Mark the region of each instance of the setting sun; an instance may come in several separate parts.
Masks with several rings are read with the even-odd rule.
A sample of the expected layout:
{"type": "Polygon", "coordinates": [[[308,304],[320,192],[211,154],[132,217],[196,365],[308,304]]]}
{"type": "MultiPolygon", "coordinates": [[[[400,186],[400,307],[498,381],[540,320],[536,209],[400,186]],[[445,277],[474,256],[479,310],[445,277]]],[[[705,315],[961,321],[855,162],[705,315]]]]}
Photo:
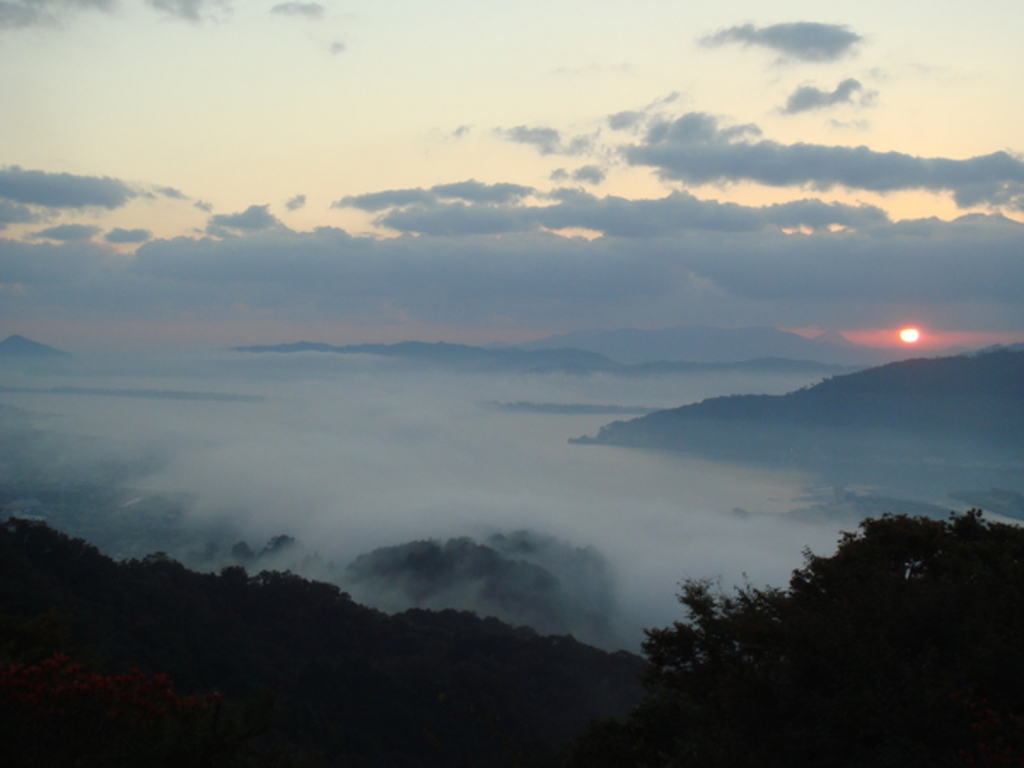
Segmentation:
{"type": "Polygon", "coordinates": [[[920,338],[920,333],[918,329],[914,328],[906,328],[899,331],[899,336],[902,341],[906,343],[916,343],[920,338]]]}

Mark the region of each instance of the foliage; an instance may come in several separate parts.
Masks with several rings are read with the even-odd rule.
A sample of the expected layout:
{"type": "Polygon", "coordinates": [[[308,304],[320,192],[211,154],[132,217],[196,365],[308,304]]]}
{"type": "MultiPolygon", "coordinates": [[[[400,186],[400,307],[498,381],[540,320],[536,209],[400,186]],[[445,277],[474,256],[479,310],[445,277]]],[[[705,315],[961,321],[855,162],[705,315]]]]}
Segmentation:
{"type": "MultiPolygon", "coordinates": [[[[169,673],[186,696],[213,690],[225,693],[225,702],[274,698],[274,711],[243,717],[238,726],[278,726],[265,738],[256,732],[242,764],[290,765],[294,762],[269,762],[267,738],[284,739],[297,749],[322,754],[325,765],[364,766],[544,766],[558,763],[561,749],[592,718],[629,710],[639,699],[640,658],[625,653],[609,654],[566,637],[549,637],[463,612],[414,610],[392,617],[357,604],[334,585],[307,580],[290,573],[266,571],[251,577],[238,565],[215,574],[194,572],[162,554],[116,563],[85,542],[69,538],[40,523],[13,519],[0,523],[0,649],[9,648],[8,664],[34,665],[73,644],[87,647],[117,678],[136,666],[148,676],[169,673]],[[41,617],[48,610],[64,616],[68,638],[41,617]],[[54,645],[48,655],[32,644],[54,645]]],[[[187,732],[204,722],[173,708],[168,717],[187,732]]],[[[218,704],[222,722],[233,707],[218,704]]],[[[72,765],[71,761],[55,760],[47,765],[72,765]]],[[[92,700],[102,712],[105,699],[92,700]]],[[[202,764],[182,758],[180,765],[202,764]]],[[[132,765],[121,759],[107,765],[132,765]]]]}
{"type": "Polygon", "coordinates": [[[577,743],[572,766],[771,766],[961,766],[970,758],[983,765],[1020,765],[1019,713],[1024,713],[1024,529],[986,522],[974,511],[947,521],[891,515],[863,522],[858,533],[844,534],[833,557],[807,555],[804,567],[795,571],[787,589],[743,589],[724,595],[707,581],[687,581],[680,596],[689,620],[649,632],[644,648],[650,662],[647,699],[626,718],[600,723],[577,743]],[[1012,752],[1002,764],[990,760],[994,739],[1012,752]]]}
{"type": "Polygon", "coordinates": [[[122,675],[108,676],[88,672],[61,653],[35,664],[0,665],[0,719],[5,725],[4,752],[6,765],[194,765],[226,765],[233,745],[222,715],[222,697],[214,693],[201,697],[178,697],[167,675],[146,675],[135,669],[122,675]]]}

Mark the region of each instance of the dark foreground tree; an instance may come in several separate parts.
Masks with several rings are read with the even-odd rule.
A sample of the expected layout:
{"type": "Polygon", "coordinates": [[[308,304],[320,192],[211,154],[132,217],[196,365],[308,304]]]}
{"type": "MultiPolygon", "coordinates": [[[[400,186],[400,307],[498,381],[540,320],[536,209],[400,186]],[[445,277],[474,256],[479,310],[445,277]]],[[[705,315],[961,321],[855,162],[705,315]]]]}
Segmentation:
{"type": "Polygon", "coordinates": [[[1024,701],[1024,529],[987,522],[974,510],[946,521],[894,515],[864,522],[857,533],[844,534],[831,558],[806,554],[805,567],[795,571],[787,589],[741,589],[727,596],[705,581],[685,582],[680,598],[689,620],[649,632],[644,648],[650,663],[645,701],[626,718],[597,722],[576,744],[571,766],[819,767],[1023,765],[1024,701]]]}

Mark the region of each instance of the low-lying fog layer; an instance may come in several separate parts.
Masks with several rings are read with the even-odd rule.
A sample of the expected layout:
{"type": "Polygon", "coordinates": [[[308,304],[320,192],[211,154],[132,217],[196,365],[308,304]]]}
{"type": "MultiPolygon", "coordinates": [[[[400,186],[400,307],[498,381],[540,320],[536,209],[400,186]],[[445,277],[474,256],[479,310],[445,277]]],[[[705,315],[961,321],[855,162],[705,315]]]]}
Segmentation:
{"type": "MultiPolygon", "coordinates": [[[[305,550],[343,565],[372,550],[418,540],[469,537],[483,545],[492,536],[526,530],[600,556],[608,567],[600,571],[550,569],[558,579],[594,582],[563,585],[567,594],[586,595],[588,590],[611,591],[588,604],[607,606],[609,631],[587,638],[609,646],[637,647],[643,627],[663,625],[680,617],[676,585],[686,577],[720,577],[724,584],[783,584],[806,546],[823,555],[833,550],[840,524],[796,522],[778,515],[799,506],[813,481],[794,472],[759,470],[706,462],[681,455],[567,443],[568,438],[592,433],[615,417],[599,413],[556,413],[494,408],[493,403],[540,403],[672,407],[723,393],[784,393],[815,381],[798,375],[752,378],[726,374],[677,375],[639,379],[551,374],[489,374],[410,370],[385,359],[312,353],[251,355],[224,352],[185,360],[79,362],[78,376],[0,373],[3,386],[186,391],[260,396],[258,403],[23,392],[0,393],[0,402],[43,414],[36,426],[59,433],[103,438],[52,471],[119,463],[137,467],[131,486],[194,495],[190,516],[197,521],[228,519],[255,545],[279,533],[294,536],[305,550]]],[[[358,598],[375,600],[364,582],[358,598]]]]}

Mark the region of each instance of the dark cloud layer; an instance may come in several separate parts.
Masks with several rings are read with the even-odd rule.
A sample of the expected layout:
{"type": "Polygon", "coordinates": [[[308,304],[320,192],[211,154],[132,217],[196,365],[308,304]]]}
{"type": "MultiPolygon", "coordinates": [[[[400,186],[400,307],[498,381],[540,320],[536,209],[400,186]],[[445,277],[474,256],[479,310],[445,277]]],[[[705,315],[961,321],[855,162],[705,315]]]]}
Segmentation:
{"type": "Polygon", "coordinates": [[[782,58],[810,62],[827,62],[836,60],[848,54],[863,38],[850,30],[846,25],[840,25],[809,22],[796,22],[760,27],[749,24],[731,27],[703,38],[702,43],[709,46],[718,46],[730,43],[766,47],[779,53],[782,58]]]}
{"type": "Polygon", "coordinates": [[[16,203],[54,208],[83,208],[95,206],[111,209],[118,208],[138,194],[122,181],[108,177],[78,176],[66,173],[48,173],[36,170],[24,170],[17,166],[10,166],[0,169],[0,198],[16,203]]]}
{"type": "MultiPolygon", "coordinates": [[[[745,323],[786,325],[831,324],[871,327],[904,317],[909,307],[917,307],[934,322],[969,305],[970,312],[956,317],[961,328],[983,330],[1023,327],[1024,225],[998,216],[970,215],[949,223],[933,219],[890,223],[878,209],[825,204],[812,199],[757,209],[696,199],[682,193],[647,202],[598,197],[567,190],[550,209],[457,203],[438,206],[418,229],[437,233],[382,239],[352,236],[332,227],[301,234],[278,226],[249,232],[246,237],[154,239],[141,245],[133,256],[115,256],[90,241],[28,243],[0,239],[0,284],[18,288],[4,293],[5,312],[11,317],[32,315],[196,319],[222,317],[227,306],[237,321],[250,312],[314,321],[359,317],[365,323],[404,321],[483,327],[521,328],[745,323]],[[559,236],[537,228],[557,225],[601,228],[607,234],[594,240],[559,236]]],[[[412,206],[391,212],[412,219],[428,214],[412,206]]]]}
{"type": "Polygon", "coordinates": [[[920,190],[952,192],[957,204],[963,207],[980,204],[1001,205],[1024,211],[1024,161],[1004,151],[962,160],[918,157],[898,152],[877,152],[864,146],[850,147],[799,143],[788,145],[760,138],[760,130],[754,125],[721,127],[716,117],[703,113],[689,113],[677,119],[655,123],[640,143],[623,148],[624,156],[629,164],[654,167],[662,178],[695,184],[752,181],[771,186],[809,186],[823,191],[837,186],[881,192],[920,190]]]}
{"type": "Polygon", "coordinates": [[[440,236],[503,234],[544,228],[554,230],[585,228],[613,237],[654,238],[689,231],[746,232],[772,227],[814,230],[833,227],[866,228],[888,223],[885,212],[874,206],[861,205],[827,204],[818,200],[804,200],[762,207],[753,207],[700,199],[686,192],[677,192],[661,199],[632,200],[613,196],[600,198],[578,189],[558,189],[548,196],[556,202],[552,205],[522,205],[512,198],[503,206],[472,201],[444,202],[438,199],[404,194],[415,190],[397,190],[374,193],[369,210],[389,210],[376,219],[377,224],[400,232],[440,236]]]}
{"type": "Polygon", "coordinates": [[[855,79],[849,78],[844,80],[832,92],[824,91],[811,86],[802,86],[792,93],[782,111],[787,114],[792,114],[831,107],[840,104],[853,103],[855,93],[864,91],[861,83],[855,79]]]}

